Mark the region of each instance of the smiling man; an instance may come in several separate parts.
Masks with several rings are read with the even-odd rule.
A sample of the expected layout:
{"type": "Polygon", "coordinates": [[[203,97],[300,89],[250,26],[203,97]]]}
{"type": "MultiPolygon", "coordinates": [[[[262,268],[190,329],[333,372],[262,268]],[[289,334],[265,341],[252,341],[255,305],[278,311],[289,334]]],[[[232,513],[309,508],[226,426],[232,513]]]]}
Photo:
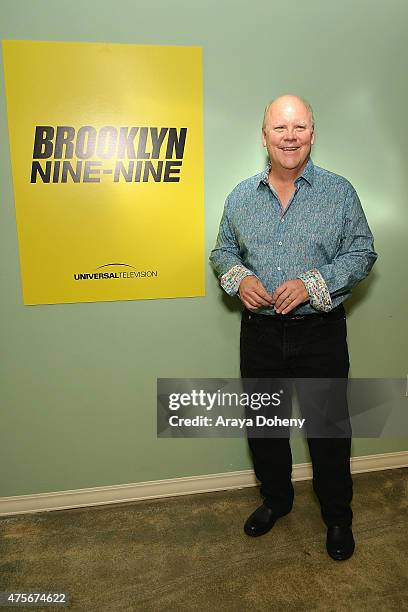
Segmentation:
{"type": "MultiPolygon", "coordinates": [[[[377,258],[372,235],[356,192],[347,179],[313,164],[310,156],[314,138],[314,121],[312,108],[305,100],[293,95],[284,95],[271,102],[265,109],[261,140],[268,153],[269,163],[266,170],[240,183],[227,198],[216,244],[209,259],[217,272],[223,289],[229,294],[240,298],[244,306],[241,324],[241,374],[243,378],[347,379],[349,368],[344,302],[351,294],[351,289],[368,274],[377,258]]],[[[346,434],[341,437],[307,437],[313,466],[313,486],[321,507],[322,518],[327,527],[326,551],[335,560],[347,560],[354,552],[351,503],[353,487],[350,470],[351,436],[346,394],[341,392],[339,408],[346,434]]],[[[291,480],[292,458],[289,439],[288,435],[280,437],[247,437],[256,475],[261,484],[262,505],[247,519],[244,529],[248,536],[258,536],[267,533],[277,520],[292,509],[294,492],[291,480]]],[[[304,390],[298,400],[306,406],[310,398],[304,390]]]]}

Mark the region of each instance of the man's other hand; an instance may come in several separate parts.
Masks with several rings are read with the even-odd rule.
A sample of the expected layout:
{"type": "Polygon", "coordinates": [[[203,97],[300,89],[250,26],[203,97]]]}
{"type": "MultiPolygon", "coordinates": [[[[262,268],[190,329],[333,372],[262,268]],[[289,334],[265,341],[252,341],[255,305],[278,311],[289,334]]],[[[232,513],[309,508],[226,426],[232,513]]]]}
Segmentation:
{"type": "Polygon", "coordinates": [[[304,283],[301,279],[294,279],[285,282],[276,289],[272,295],[272,299],[275,305],[274,308],[277,313],[287,314],[300,304],[309,301],[309,296],[304,283]]]}
{"type": "Polygon", "coordinates": [[[260,280],[255,275],[247,275],[241,282],[239,288],[239,295],[241,300],[247,309],[252,310],[257,309],[263,306],[266,307],[272,307],[274,303],[270,294],[266,290],[260,280]]]}

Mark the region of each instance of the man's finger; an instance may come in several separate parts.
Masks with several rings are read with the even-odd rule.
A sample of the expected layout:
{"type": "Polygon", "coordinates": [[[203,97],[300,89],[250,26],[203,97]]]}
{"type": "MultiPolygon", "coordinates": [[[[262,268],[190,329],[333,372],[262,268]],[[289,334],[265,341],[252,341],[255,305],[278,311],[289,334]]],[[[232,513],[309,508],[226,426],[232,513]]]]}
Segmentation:
{"type": "Polygon", "coordinates": [[[280,308],[286,299],[288,299],[288,298],[290,294],[290,290],[288,289],[286,289],[286,291],[280,295],[277,299],[275,303],[275,309],[280,308]]]}
{"type": "Polygon", "coordinates": [[[258,305],[256,301],[250,296],[241,296],[241,298],[244,304],[247,308],[258,308],[258,305]]]}
{"type": "Polygon", "coordinates": [[[287,308],[290,305],[296,301],[298,305],[299,304],[301,300],[300,301],[300,296],[298,292],[293,292],[293,291],[278,302],[280,303],[275,305],[275,310],[277,309],[281,312],[287,308]]]}
{"type": "Polygon", "coordinates": [[[281,312],[281,314],[286,314],[293,310],[296,307],[301,303],[301,299],[300,298],[297,298],[292,301],[289,305],[285,306],[281,312]]]}
{"type": "Polygon", "coordinates": [[[273,305],[270,299],[266,299],[259,294],[257,293],[253,293],[252,292],[251,297],[255,300],[261,305],[268,306],[268,307],[273,305]]]}
{"type": "Polygon", "coordinates": [[[287,282],[284,283],[275,289],[275,290],[272,297],[276,301],[281,294],[289,288],[287,282]]]}
{"type": "Polygon", "coordinates": [[[260,280],[253,276],[248,276],[241,281],[240,289],[239,293],[242,300],[250,296],[257,301],[259,300],[259,306],[263,305],[268,306],[272,306],[274,302],[273,302],[270,294],[268,293],[260,280]]]}
{"type": "Polygon", "coordinates": [[[257,304],[257,307],[265,306],[268,307],[270,306],[270,303],[257,295],[256,293],[252,293],[248,296],[246,296],[247,298],[250,297],[253,302],[257,304]]]}
{"type": "Polygon", "coordinates": [[[260,306],[264,306],[270,308],[272,305],[267,301],[261,298],[255,298],[255,300],[260,308],[260,306]]]}
{"type": "Polygon", "coordinates": [[[244,305],[247,301],[251,306],[253,308],[259,308],[263,306],[268,307],[272,306],[269,302],[260,297],[254,292],[253,291],[251,292],[244,292],[246,293],[240,295],[241,299],[244,303],[244,305]]]}
{"type": "Polygon", "coordinates": [[[266,290],[262,284],[263,283],[258,282],[257,286],[253,289],[257,294],[257,295],[265,300],[270,304],[274,303],[273,302],[272,297],[266,290]]]}

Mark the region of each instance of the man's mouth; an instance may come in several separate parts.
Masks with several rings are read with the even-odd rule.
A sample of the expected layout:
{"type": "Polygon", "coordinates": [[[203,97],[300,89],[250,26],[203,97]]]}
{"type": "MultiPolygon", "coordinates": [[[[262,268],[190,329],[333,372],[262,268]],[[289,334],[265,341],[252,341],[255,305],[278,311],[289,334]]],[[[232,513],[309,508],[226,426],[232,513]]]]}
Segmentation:
{"type": "Polygon", "coordinates": [[[280,149],[286,152],[295,151],[299,149],[299,147],[283,147],[280,149]]]}

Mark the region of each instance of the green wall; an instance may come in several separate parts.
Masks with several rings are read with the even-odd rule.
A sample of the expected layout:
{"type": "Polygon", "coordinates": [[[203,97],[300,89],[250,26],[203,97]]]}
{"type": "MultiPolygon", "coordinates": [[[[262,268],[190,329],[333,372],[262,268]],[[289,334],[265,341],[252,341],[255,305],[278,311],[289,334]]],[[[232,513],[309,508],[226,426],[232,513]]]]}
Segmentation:
{"type": "MultiPolygon", "coordinates": [[[[238,181],[261,170],[265,161],[260,139],[260,124],[265,102],[280,93],[295,92],[311,101],[316,115],[317,137],[313,155],[314,162],[347,177],[357,188],[374,235],[379,258],[370,278],[362,284],[348,303],[350,351],[353,377],[405,377],[407,372],[406,273],[407,200],[405,183],[407,166],[406,81],[407,52],[405,24],[408,17],[408,4],[403,0],[376,3],[366,0],[292,2],[225,0],[158,0],[154,2],[93,0],[64,2],[4,0],[0,3],[0,38],[203,46],[204,92],[206,251],[207,255],[214,243],[225,197],[238,181]]],[[[223,295],[208,265],[206,298],[73,304],[25,307],[22,301],[2,70],[0,93],[0,188],[1,345],[2,349],[1,384],[0,495],[8,496],[239,470],[251,467],[244,439],[156,439],[155,377],[238,377],[239,312],[236,303],[223,295]]],[[[407,439],[353,440],[354,456],[407,449],[407,439]]],[[[293,449],[295,464],[309,460],[305,443],[298,439],[293,449]]]]}

